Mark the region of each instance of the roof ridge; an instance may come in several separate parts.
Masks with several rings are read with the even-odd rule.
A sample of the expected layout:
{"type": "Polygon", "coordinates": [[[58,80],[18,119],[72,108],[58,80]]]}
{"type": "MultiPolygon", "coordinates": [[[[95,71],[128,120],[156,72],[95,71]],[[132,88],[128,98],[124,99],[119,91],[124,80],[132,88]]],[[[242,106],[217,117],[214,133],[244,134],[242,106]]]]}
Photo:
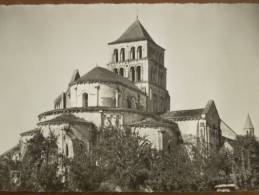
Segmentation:
{"type": "MultiPolygon", "coordinates": [[[[197,108],[195,109],[186,109],[178,110],[174,110],[167,112],[167,113],[174,112],[188,111],[195,110],[204,110],[204,108],[197,108]]],[[[166,113],[165,113],[165,114],[166,114],[166,113]]]]}

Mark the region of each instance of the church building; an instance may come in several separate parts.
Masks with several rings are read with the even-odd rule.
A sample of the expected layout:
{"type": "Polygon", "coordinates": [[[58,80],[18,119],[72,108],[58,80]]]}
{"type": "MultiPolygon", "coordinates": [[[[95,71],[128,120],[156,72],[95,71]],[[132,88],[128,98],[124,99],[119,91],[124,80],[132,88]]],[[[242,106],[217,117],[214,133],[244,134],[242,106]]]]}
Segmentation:
{"type": "MultiPolygon", "coordinates": [[[[41,132],[46,136],[52,131],[57,137],[59,152],[71,158],[77,153],[75,149],[81,144],[85,146],[85,150],[90,151],[92,147],[96,144],[97,136],[101,129],[112,127],[123,129],[128,128],[147,138],[155,149],[160,150],[167,149],[172,140],[177,143],[182,143],[195,145],[200,142],[208,149],[216,149],[220,147],[225,135],[229,135],[231,140],[235,135],[229,126],[224,125],[219,115],[214,100],[209,100],[205,107],[197,109],[174,111],[170,111],[170,96],[167,90],[167,70],[164,63],[164,59],[165,49],[157,44],[151,37],[137,18],[120,37],[114,41],[107,43],[110,50],[110,60],[107,64],[107,68],[95,66],[88,72],[81,75],[78,69],[74,71],[65,91],[58,96],[54,101],[53,109],[39,114],[38,117],[39,121],[35,129],[20,134],[20,140],[19,147],[15,147],[15,151],[20,148],[19,156],[22,158],[26,150],[26,143],[37,132],[41,132]]],[[[249,118],[245,129],[250,135],[254,134],[253,127],[249,118]]]]}
{"type": "Polygon", "coordinates": [[[180,131],[176,123],[162,118],[160,114],[170,110],[170,97],[166,88],[166,69],[164,63],[164,54],[165,50],[154,41],[137,18],[119,38],[112,42],[108,43],[110,50],[111,59],[106,68],[95,66],[88,73],[81,75],[78,70],[74,71],[71,79],[66,90],[55,99],[54,104],[54,109],[41,113],[38,117],[39,121],[36,130],[21,134],[21,141],[23,146],[30,139],[34,132],[40,131],[47,136],[50,131],[57,135],[58,141],[59,151],[69,157],[73,157],[75,153],[75,142],[85,143],[87,151],[94,147],[97,133],[103,128],[114,127],[122,129],[127,128],[138,131],[140,135],[145,136],[152,143],[152,147],[161,150],[167,148],[169,143],[173,140],[178,143],[182,143],[182,139],[180,131]]]}

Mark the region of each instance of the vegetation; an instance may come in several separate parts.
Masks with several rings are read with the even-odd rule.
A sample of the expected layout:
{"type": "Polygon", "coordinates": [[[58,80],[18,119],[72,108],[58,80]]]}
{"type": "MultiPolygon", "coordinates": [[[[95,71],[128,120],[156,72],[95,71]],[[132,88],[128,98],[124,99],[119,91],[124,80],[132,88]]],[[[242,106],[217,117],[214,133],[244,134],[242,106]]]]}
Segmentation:
{"type": "MultiPolygon", "coordinates": [[[[89,153],[85,148],[81,148],[72,159],[62,156],[58,150],[57,143],[57,138],[52,134],[45,138],[41,133],[37,133],[32,139],[28,141],[26,152],[20,162],[14,162],[10,157],[0,158],[0,190],[25,191],[214,191],[215,184],[224,183],[233,183],[231,176],[236,175],[236,181],[241,189],[253,190],[258,188],[259,170],[258,162],[259,158],[259,144],[254,138],[246,137],[239,137],[232,151],[224,149],[204,154],[205,150],[200,147],[192,147],[191,153],[191,157],[187,154],[185,145],[172,142],[167,150],[159,151],[155,150],[147,139],[138,135],[138,133],[127,130],[123,130],[115,128],[102,129],[96,145],[95,145],[89,153]],[[21,173],[21,178],[20,185],[16,186],[11,185],[10,171],[18,169],[21,173]]],[[[77,143],[84,144],[81,140],[76,140],[77,143]]]]}

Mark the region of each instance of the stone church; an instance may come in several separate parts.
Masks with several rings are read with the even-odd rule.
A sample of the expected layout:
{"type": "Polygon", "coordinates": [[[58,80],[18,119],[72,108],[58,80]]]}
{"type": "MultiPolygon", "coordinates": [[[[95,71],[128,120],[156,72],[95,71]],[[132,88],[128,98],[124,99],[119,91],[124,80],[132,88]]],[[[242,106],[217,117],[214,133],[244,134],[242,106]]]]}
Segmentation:
{"type": "Polygon", "coordinates": [[[112,42],[108,43],[110,50],[111,59],[106,68],[96,66],[86,74],[81,75],[78,70],[74,71],[71,79],[66,90],[55,99],[54,104],[55,109],[38,114],[39,121],[36,129],[21,134],[21,145],[26,145],[27,140],[31,138],[35,132],[40,131],[46,136],[51,130],[58,138],[59,151],[69,157],[74,157],[74,152],[75,140],[79,140],[85,143],[88,151],[93,146],[95,134],[102,128],[113,126],[122,129],[126,127],[139,132],[140,135],[145,136],[152,143],[152,147],[156,149],[161,150],[168,146],[169,138],[174,140],[178,143],[182,142],[182,138],[177,123],[162,118],[160,115],[170,110],[170,97],[166,88],[166,68],[164,65],[164,55],[165,49],[160,46],[154,41],[137,18],[119,38],[112,42]]]}
{"type": "Polygon", "coordinates": [[[54,109],[42,113],[38,115],[39,121],[36,128],[21,134],[19,146],[19,155],[21,158],[26,150],[26,143],[36,132],[40,131],[44,135],[48,135],[50,131],[57,135],[58,139],[59,152],[64,154],[68,157],[73,157],[75,153],[75,146],[78,140],[86,145],[86,150],[90,150],[94,146],[96,135],[100,129],[113,126],[114,127],[123,129],[126,127],[139,132],[139,134],[145,136],[152,144],[153,148],[160,150],[167,148],[169,143],[169,138],[174,140],[178,143],[189,142],[196,144],[198,140],[202,141],[209,148],[219,148],[222,141],[224,132],[221,128],[222,121],[219,115],[214,101],[210,100],[204,108],[190,110],[174,111],[170,111],[170,96],[167,90],[167,70],[164,63],[164,57],[165,49],[157,44],[151,37],[137,18],[120,37],[114,41],[108,43],[111,58],[107,65],[107,68],[96,66],[86,74],[80,74],[78,70],[74,71],[65,91],[54,100],[54,109]]]}

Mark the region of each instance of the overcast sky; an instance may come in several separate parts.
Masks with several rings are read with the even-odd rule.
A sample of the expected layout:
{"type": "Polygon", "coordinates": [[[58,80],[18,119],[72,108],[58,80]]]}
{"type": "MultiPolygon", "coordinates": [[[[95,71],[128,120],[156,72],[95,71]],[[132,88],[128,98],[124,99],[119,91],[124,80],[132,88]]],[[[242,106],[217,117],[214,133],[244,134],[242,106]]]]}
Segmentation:
{"type": "Polygon", "coordinates": [[[0,6],[0,125],[0,154],[16,144],[20,133],[31,129],[36,126],[38,114],[53,108],[53,101],[59,93],[65,90],[74,69],[79,69],[82,75],[91,69],[97,64],[105,67],[110,58],[108,51],[107,43],[118,38],[135,19],[137,14],[140,20],[151,36],[160,45],[166,49],[165,62],[167,69],[167,84],[171,99],[171,110],[199,108],[204,107],[209,99],[214,99],[221,118],[240,134],[243,128],[246,116],[249,112],[255,127],[255,132],[259,136],[259,12],[259,5],[235,4],[231,5],[223,4],[192,4],[132,5],[103,5],[69,5],[11,6],[0,6]]]}

